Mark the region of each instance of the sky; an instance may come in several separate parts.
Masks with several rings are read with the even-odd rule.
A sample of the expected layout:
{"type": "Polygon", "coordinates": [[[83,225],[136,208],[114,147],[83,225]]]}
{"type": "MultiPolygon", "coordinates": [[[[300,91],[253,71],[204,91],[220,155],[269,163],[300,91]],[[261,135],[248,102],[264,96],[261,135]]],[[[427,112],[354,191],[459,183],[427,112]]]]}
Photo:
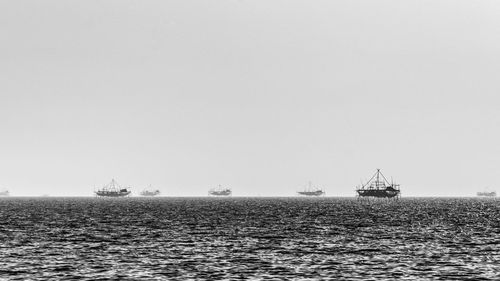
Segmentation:
{"type": "Polygon", "coordinates": [[[303,1],[291,0],[143,1],[115,0],[55,1],[18,0],[0,2],[0,189],[8,189],[12,195],[86,196],[113,178],[136,193],[150,185],[169,196],[205,196],[209,188],[221,185],[232,188],[234,196],[291,196],[311,181],[332,196],[354,196],[355,186],[370,178],[377,168],[400,184],[403,196],[470,196],[485,189],[498,190],[500,167],[500,1],[426,0],[371,0],[303,1]]]}

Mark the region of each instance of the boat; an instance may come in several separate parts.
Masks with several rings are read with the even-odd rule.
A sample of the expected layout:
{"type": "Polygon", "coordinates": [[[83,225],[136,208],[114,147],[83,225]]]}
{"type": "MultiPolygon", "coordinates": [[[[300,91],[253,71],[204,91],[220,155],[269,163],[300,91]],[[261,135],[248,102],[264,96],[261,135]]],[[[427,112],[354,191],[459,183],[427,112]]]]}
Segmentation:
{"type": "Polygon", "coordinates": [[[325,193],[322,189],[318,188],[313,188],[311,182],[309,182],[308,187],[302,191],[300,191],[296,192],[300,195],[309,196],[321,196],[325,194],[325,193]]]}
{"type": "Polygon", "coordinates": [[[497,195],[495,191],[485,191],[481,192],[477,192],[477,196],[482,197],[496,197],[496,195],[497,195]]]}
{"type": "Polygon", "coordinates": [[[396,184],[391,181],[390,183],[381,172],[379,168],[369,181],[356,188],[356,191],[358,198],[366,198],[364,197],[371,198],[369,197],[376,198],[399,198],[401,193],[400,190],[400,185],[396,184]]]}
{"type": "Polygon", "coordinates": [[[209,195],[216,196],[230,196],[232,194],[232,190],[228,188],[223,188],[223,187],[219,185],[217,188],[211,189],[209,191],[209,195]]]}
{"type": "Polygon", "coordinates": [[[131,190],[130,192],[127,188],[121,187],[113,178],[112,181],[108,184],[104,186],[100,189],[96,191],[95,192],[96,195],[100,197],[125,197],[131,194],[131,190]]]}
{"type": "Polygon", "coordinates": [[[150,185],[150,187],[147,188],[149,189],[146,189],[140,192],[140,195],[143,196],[151,197],[156,196],[160,194],[160,191],[158,189],[154,190],[153,190],[150,185]]]}
{"type": "Polygon", "coordinates": [[[8,190],[3,190],[5,191],[0,191],[0,196],[10,196],[10,194],[8,190]]]}

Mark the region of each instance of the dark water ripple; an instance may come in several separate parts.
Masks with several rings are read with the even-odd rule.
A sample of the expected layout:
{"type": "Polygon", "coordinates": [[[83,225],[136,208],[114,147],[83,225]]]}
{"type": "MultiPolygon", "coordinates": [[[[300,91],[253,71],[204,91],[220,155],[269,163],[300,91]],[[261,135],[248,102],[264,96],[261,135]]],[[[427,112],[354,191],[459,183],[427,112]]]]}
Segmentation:
{"type": "Polygon", "coordinates": [[[396,202],[360,203],[353,199],[314,198],[130,198],[111,200],[92,198],[5,198],[0,200],[0,279],[17,280],[183,280],[192,279],[221,280],[279,280],[289,279],[312,280],[322,279],[345,280],[500,280],[500,201],[472,199],[406,199],[396,202]]]}

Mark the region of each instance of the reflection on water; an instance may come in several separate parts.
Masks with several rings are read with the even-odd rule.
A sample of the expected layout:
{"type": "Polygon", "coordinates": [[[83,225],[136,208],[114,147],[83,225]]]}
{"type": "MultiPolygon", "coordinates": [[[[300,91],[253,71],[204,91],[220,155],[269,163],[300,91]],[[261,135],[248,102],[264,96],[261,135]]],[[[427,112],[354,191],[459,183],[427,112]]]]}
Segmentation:
{"type": "Polygon", "coordinates": [[[30,280],[98,280],[113,277],[118,280],[246,279],[322,279],[417,280],[428,279],[459,280],[500,280],[500,201],[483,199],[405,199],[395,202],[359,202],[353,199],[309,198],[133,198],[114,199],[82,198],[1,198],[0,203],[0,279],[30,280]]]}

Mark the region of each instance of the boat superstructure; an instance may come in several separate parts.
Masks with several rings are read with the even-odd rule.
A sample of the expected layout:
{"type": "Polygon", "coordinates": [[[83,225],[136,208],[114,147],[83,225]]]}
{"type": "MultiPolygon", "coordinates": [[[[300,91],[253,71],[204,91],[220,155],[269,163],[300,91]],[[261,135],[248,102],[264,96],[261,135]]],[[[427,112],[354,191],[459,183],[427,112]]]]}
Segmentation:
{"type": "Polygon", "coordinates": [[[325,194],[325,192],[320,188],[314,188],[311,183],[310,181],[308,184],[308,187],[301,191],[296,192],[300,195],[307,196],[321,196],[325,194]]]}
{"type": "Polygon", "coordinates": [[[477,192],[477,196],[482,197],[496,197],[497,195],[495,191],[484,191],[482,192],[477,192]]]}
{"type": "Polygon", "coordinates": [[[369,181],[356,188],[356,192],[358,197],[365,198],[363,197],[371,198],[369,197],[376,198],[399,198],[400,194],[400,185],[388,181],[385,177],[380,171],[378,168],[376,172],[369,181]]]}
{"type": "Polygon", "coordinates": [[[140,192],[140,195],[143,196],[151,197],[156,196],[160,194],[160,191],[158,189],[154,190],[153,190],[150,185],[148,188],[140,192]]]}
{"type": "Polygon", "coordinates": [[[96,195],[102,197],[125,197],[131,194],[131,191],[126,188],[121,186],[113,179],[112,180],[109,184],[108,184],[104,186],[100,189],[96,191],[95,192],[96,195]]]}
{"type": "Polygon", "coordinates": [[[224,188],[220,185],[216,188],[210,189],[209,191],[209,195],[216,196],[228,196],[232,195],[232,190],[229,188],[224,188]]]}

